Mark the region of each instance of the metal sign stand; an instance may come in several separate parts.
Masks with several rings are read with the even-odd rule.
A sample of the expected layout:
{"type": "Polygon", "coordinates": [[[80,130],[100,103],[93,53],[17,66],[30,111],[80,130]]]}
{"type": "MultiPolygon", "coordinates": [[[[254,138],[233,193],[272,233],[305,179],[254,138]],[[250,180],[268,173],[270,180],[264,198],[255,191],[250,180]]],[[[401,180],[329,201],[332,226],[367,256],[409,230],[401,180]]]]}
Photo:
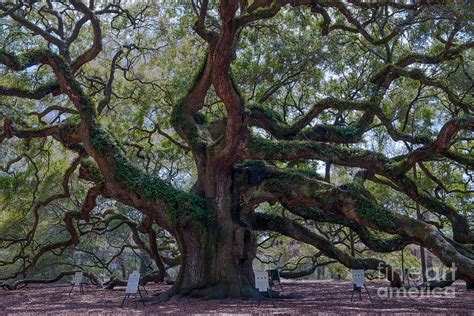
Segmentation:
{"type": "Polygon", "coordinates": [[[363,287],[366,291],[368,295],[370,302],[372,302],[372,300],[369,292],[365,284],[365,271],[363,270],[357,270],[353,269],[352,271],[353,289],[351,297],[351,301],[353,300],[354,292],[358,292],[360,300],[362,300],[362,289],[363,287]]]}
{"type": "Polygon", "coordinates": [[[281,291],[285,291],[284,290],[281,283],[280,274],[279,269],[268,269],[267,272],[269,276],[270,280],[270,283],[271,289],[277,282],[280,287],[281,291]]]}
{"type": "Polygon", "coordinates": [[[127,286],[125,296],[120,306],[122,308],[127,298],[129,298],[131,294],[133,294],[135,299],[135,308],[139,307],[138,306],[138,295],[140,296],[140,300],[144,307],[144,302],[142,294],[139,288],[139,285],[140,275],[138,271],[134,271],[129,277],[127,284],[127,286]]]}
{"type": "Polygon", "coordinates": [[[83,272],[76,272],[73,278],[73,282],[70,290],[68,294],[69,295],[71,294],[75,286],[79,286],[80,292],[81,294],[85,294],[85,291],[84,291],[82,279],[83,279],[83,272]]]}
{"type": "MultiPolygon", "coordinates": [[[[275,303],[271,294],[271,289],[269,289],[270,280],[268,274],[268,272],[255,272],[255,286],[256,290],[254,295],[253,300],[257,302],[257,306],[260,306],[260,302],[262,297],[265,299],[269,299],[264,296],[261,295],[261,292],[265,292],[268,293],[270,299],[273,305],[273,307],[276,307],[275,303]]],[[[253,301],[252,304],[253,306],[253,301]]]]}

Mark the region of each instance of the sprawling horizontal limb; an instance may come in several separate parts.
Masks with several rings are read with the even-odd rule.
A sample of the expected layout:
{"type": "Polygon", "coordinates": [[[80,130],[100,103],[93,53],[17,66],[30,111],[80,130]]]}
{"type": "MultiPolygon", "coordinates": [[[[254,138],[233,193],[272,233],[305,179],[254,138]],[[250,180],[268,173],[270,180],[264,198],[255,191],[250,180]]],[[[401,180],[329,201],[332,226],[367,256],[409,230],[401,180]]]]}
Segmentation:
{"type": "Polygon", "coordinates": [[[450,266],[454,263],[463,277],[470,280],[474,279],[474,253],[466,247],[451,241],[433,226],[422,221],[389,211],[364,195],[363,190],[352,184],[339,187],[335,187],[325,182],[295,174],[290,174],[273,169],[266,179],[262,181],[252,194],[252,197],[260,202],[266,201],[273,202],[279,202],[288,209],[293,209],[303,206],[322,210],[326,212],[340,215],[367,227],[392,234],[398,234],[406,238],[410,238],[413,243],[425,246],[443,261],[446,265],[450,266]]]}
{"type": "Polygon", "coordinates": [[[414,152],[420,153],[423,157],[418,156],[420,160],[425,160],[430,155],[425,152],[431,152],[431,157],[446,152],[450,145],[452,139],[460,128],[473,129],[473,118],[459,119],[451,121],[444,126],[437,140],[416,150],[410,154],[389,158],[380,153],[370,151],[311,141],[280,141],[276,142],[257,137],[250,139],[248,145],[250,159],[265,160],[275,160],[316,159],[344,166],[363,168],[374,174],[381,175],[388,179],[402,192],[431,211],[447,217],[453,224],[454,238],[460,242],[468,242],[474,239],[474,234],[470,229],[466,218],[446,203],[431,197],[424,193],[419,191],[415,184],[405,173],[418,161],[414,156],[414,152]]]}
{"type": "MultiPolygon", "coordinates": [[[[109,196],[113,197],[124,203],[145,211],[167,229],[172,230],[175,216],[187,217],[185,214],[177,215],[193,209],[195,213],[204,214],[202,202],[198,197],[176,189],[156,176],[147,174],[129,162],[120,148],[102,128],[97,120],[95,105],[90,98],[86,96],[79,82],[74,78],[71,68],[65,60],[48,50],[41,49],[32,51],[20,56],[6,52],[0,53],[0,62],[14,70],[23,70],[33,65],[42,64],[50,66],[58,80],[62,90],[66,93],[75,106],[81,118],[78,135],[83,146],[89,156],[93,157],[103,177],[103,184],[108,190],[109,196]],[[183,209],[182,205],[186,205],[183,209]]],[[[54,132],[48,130],[49,134],[54,132]]]]}
{"type": "Polygon", "coordinates": [[[260,213],[255,213],[254,216],[255,220],[255,224],[254,228],[258,230],[267,230],[274,231],[302,242],[312,245],[319,250],[326,256],[336,260],[349,268],[356,269],[379,270],[385,273],[385,271],[393,287],[400,287],[402,282],[399,275],[392,271],[392,268],[380,260],[371,258],[366,259],[353,257],[345,253],[341,250],[337,248],[329,241],[323,237],[310,231],[310,230],[292,220],[280,216],[260,213]]]}
{"type": "Polygon", "coordinates": [[[3,122],[3,129],[0,135],[0,143],[11,138],[28,139],[52,137],[60,143],[66,148],[77,153],[82,157],[88,156],[81,144],[81,140],[79,132],[79,126],[73,123],[65,122],[55,125],[48,125],[35,128],[31,128],[17,127],[13,121],[7,117],[3,122]]]}
{"type": "Polygon", "coordinates": [[[430,141],[425,137],[421,137],[416,143],[425,143],[423,147],[417,149],[409,154],[395,157],[390,159],[382,154],[360,149],[350,148],[308,140],[283,140],[276,142],[271,141],[258,137],[253,137],[248,142],[248,159],[273,160],[315,159],[317,159],[346,166],[363,168],[385,176],[389,174],[400,175],[405,173],[410,170],[416,162],[426,160],[432,157],[442,155],[448,155],[453,140],[459,131],[463,130],[470,131],[474,131],[474,117],[468,116],[459,118],[450,120],[441,129],[436,139],[430,141]]]}
{"type": "Polygon", "coordinates": [[[328,260],[330,261],[319,262],[315,262],[309,267],[298,271],[282,269],[280,272],[280,276],[283,278],[289,279],[300,278],[311,275],[315,272],[318,267],[322,267],[338,262],[335,260],[328,260]]]}
{"type": "Polygon", "coordinates": [[[257,105],[253,104],[249,106],[248,125],[262,128],[278,139],[282,139],[289,140],[294,139],[320,141],[325,141],[337,143],[358,143],[372,121],[377,107],[375,103],[367,100],[367,102],[330,98],[319,100],[303,117],[291,124],[287,124],[279,119],[279,116],[273,113],[263,105],[257,105]],[[365,112],[354,126],[343,127],[339,127],[328,125],[317,125],[307,128],[313,119],[327,109],[348,110],[360,111],[365,112]]]}
{"type": "Polygon", "coordinates": [[[13,87],[0,86],[0,95],[5,96],[24,98],[27,99],[40,100],[50,94],[59,94],[60,92],[59,85],[56,83],[52,83],[43,85],[33,90],[25,88],[13,87]]]}
{"type": "Polygon", "coordinates": [[[411,239],[398,235],[391,237],[382,238],[364,226],[337,214],[325,212],[323,211],[305,207],[289,208],[288,211],[305,219],[313,220],[317,222],[336,224],[350,228],[357,234],[362,242],[370,249],[377,252],[382,252],[382,253],[400,250],[411,243],[411,239]]]}
{"type": "MultiPolygon", "coordinates": [[[[34,278],[17,280],[11,284],[5,283],[0,284],[0,287],[3,287],[9,290],[16,290],[21,287],[26,286],[30,284],[48,284],[55,283],[61,280],[65,277],[71,276],[80,271],[74,270],[69,271],[65,271],[61,272],[54,277],[47,279],[40,279],[34,278]]],[[[101,283],[95,274],[91,272],[83,272],[83,275],[90,280],[92,284],[96,285],[98,287],[102,287],[101,283]]]]}

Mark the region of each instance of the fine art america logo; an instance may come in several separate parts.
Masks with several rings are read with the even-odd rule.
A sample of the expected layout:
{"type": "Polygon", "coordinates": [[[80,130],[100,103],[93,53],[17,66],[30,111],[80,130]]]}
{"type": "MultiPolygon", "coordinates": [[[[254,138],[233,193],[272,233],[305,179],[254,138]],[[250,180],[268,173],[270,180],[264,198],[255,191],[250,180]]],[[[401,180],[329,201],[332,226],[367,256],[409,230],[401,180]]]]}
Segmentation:
{"type": "MultiPolygon", "coordinates": [[[[422,272],[420,269],[414,268],[405,269],[404,273],[402,273],[401,269],[396,268],[392,269],[392,276],[396,273],[405,277],[403,281],[408,280],[404,287],[400,288],[382,287],[377,289],[377,294],[380,298],[399,297],[419,298],[422,297],[447,298],[455,298],[455,287],[449,286],[455,281],[456,267],[454,263],[451,268],[432,268],[426,269],[426,274],[427,284],[418,285],[413,281],[413,277],[422,277],[422,272]],[[437,287],[431,286],[427,286],[428,283],[432,285],[437,284],[437,287]],[[409,284],[411,279],[413,284],[409,284]]],[[[379,264],[378,269],[379,276],[383,275],[388,276],[388,270],[384,268],[383,264],[379,264]]]]}

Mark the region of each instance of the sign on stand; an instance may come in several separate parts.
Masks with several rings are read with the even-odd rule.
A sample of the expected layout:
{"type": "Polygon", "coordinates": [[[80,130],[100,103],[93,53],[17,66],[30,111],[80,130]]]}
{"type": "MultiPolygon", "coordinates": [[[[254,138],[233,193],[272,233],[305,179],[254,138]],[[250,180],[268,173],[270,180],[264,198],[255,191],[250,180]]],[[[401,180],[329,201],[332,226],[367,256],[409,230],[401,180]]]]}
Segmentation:
{"type": "Polygon", "coordinates": [[[266,298],[260,294],[262,292],[267,293],[275,308],[275,304],[274,302],[271,294],[271,290],[269,289],[270,285],[270,280],[267,272],[256,271],[255,274],[255,284],[257,305],[259,306],[260,304],[261,297],[266,298]]]}
{"type": "Polygon", "coordinates": [[[137,307],[137,303],[138,299],[137,295],[139,295],[142,303],[144,305],[143,297],[139,288],[140,277],[140,273],[139,272],[135,270],[129,276],[127,283],[126,291],[125,296],[120,307],[123,307],[124,303],[125,303],[126,299],[130,297],[130,295],[134,295],[135,299],[135,307],[137,307]]]}
{"type": "Polygon", "coordinates": [[[84,272],[80,271],[74,274],[72,282],[72,286],[70,290],[68,295],[70,295],[73,290],[75,286],[79,287],[81,295],[82,294],[84,294],[83,281],[82,283],[83,277],[83,273],[84,272]]]}
{"type": "Polygon", "coordinates": [[[351,270],[353,286],[353,291],[351,297],[351,301],[352,301],[354,293],[358,292],[360,300],[362,300],[362,288],[364,288],[369,296],[369,300],[371,301],[371,297],[369,292],[365,284],[365,271],[362,269],[353,269],[351,270]]]}
{"type": "Polygon", "coordinates": [[[130,275],[127,284],[126,293],[129,294],[135,294],[139,291],[138,290],[140,275],[138,272],[136,274],[135,271],[131,274],[130,275]]]}

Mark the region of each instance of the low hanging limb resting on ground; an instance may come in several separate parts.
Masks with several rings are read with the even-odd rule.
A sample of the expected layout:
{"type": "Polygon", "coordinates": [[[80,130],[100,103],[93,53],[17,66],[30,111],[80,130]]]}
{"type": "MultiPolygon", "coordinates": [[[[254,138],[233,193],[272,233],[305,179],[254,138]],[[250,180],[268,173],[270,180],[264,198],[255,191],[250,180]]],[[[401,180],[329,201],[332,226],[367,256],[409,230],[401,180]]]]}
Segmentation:
{"type": "MultiPolygon", "coordinates": [[[[139,283],[139,284],[144,286],[148,284],[153,282],[156,283],[160,283],[164,282],[167,284],[172,284],[175,282],[169,278],[165,278],[164,281],[162,280],[159,272],[154,272],[145,275],[140,278],[139,283]]],[[[126,286],[128,281],[113,277],[108,281],[103,284],[105,290],[106,289],[114,289],[114,287],[121,286],[126,286]]]]}
{"type": "MultiPolygon", "coordinates": [[[[8,283],[4,283],[0,284],[1,287],[8,290],[16,290],[22,287],[28,286],[30,284],[50,284],[55,283],[61,281],[65,277],[73,276],[77,272],[82,272],[78,270],[72,270],[70,271],[65,271],[60,273],[54,277],[49,279],[37,279],[35,278],[18,280],[10,284],[8,283]]],[[[97,287],[102,288],[102,284],[94,273],[90,272],[83,272],[84,277],[88,278],[91,283],[97,287]]]]}
{"type": "Polygon", "coordinates": [[[300,278],[311,275],[315,272],[317,268],[326,266],[335,263],[339,262],[335,260],[331,260],[329,261],[328,261],[313,263],[310,267],[296,271],[294,271],[284,270],[280,271],[280,275],[282,278],[289,279],[300,278]]]}

